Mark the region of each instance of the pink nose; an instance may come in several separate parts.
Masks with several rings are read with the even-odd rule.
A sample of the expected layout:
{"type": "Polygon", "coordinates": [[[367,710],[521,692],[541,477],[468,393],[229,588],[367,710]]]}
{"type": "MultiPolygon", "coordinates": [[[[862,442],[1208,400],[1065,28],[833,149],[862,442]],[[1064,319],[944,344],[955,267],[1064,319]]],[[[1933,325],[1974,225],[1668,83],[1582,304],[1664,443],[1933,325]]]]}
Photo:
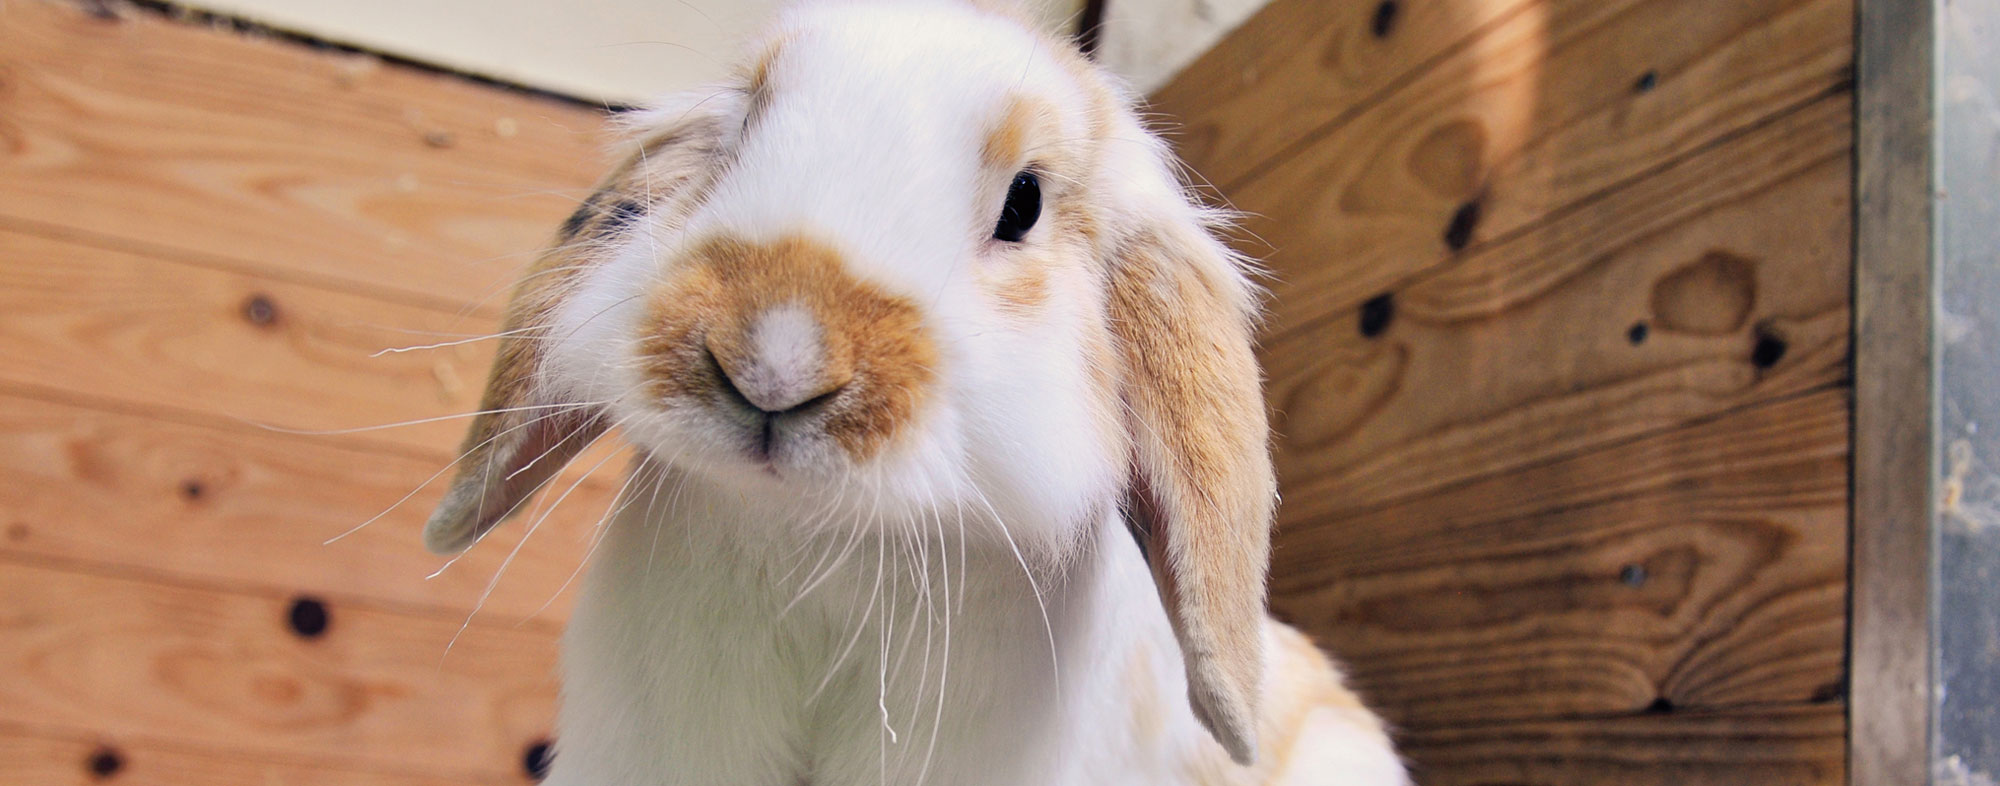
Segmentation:
{"type": "Polygon", "coordinates": [[[816,319],[801,305],[787,304],[765,310],[753,318],[743,341],[726,343],[721,353],[712,341],[705,347],[725,395],[748,408],[771,416],[809,411],[836,398],[852,379],[852,371],[844,364],[829,364],[824,332],[816,319]]]}

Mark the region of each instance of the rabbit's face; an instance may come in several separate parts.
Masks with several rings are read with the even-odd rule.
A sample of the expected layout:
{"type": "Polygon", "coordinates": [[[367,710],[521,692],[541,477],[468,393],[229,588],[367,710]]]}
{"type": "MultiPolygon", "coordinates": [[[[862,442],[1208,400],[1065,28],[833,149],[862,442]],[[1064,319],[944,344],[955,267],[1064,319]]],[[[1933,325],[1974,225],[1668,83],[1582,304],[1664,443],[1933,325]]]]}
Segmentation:
{"type": "Polygon", "coordinates": [[[1100,155],[1113,97],[1080,58],[1003,19],[949,6],[927,13],[847,7],[820,18],[802,14],[777,35],[730,95],[717,96],[724,132],[695,183],[658,183],[644,155],[577,231],[600,233],[605,261],[583,272],[552,314],[554,344],[540,371],[575,400],[606,401],[609,418],[659,462],[739,489],[754,499],[786,501],[817,511],[839,500],[876,521],[948,511],[989,511],[1010,521],[1016,537],[1060,537],[1116,491],[1126,450],[1117,409],[1098,249],[1100,155]],[[679,200],[656,197],[663,184],[686,192],[679,200]]]}

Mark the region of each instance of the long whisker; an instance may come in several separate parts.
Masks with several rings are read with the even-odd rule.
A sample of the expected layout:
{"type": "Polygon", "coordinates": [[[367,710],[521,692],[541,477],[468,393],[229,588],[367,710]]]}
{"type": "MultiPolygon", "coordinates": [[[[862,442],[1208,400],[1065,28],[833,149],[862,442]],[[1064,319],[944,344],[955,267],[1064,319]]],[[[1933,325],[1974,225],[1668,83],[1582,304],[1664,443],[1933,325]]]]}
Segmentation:
{"type": "Polygon", "coordinates": [[[369,355],[370,359],[382,357],[386,355],[447,348],[503,338],[522,336],[535,331],[546,330],[547,326],[538,325],[519,329],[428,344],[410,346],[385,348],[369,355]]]}
{"type": "MultiPolygon", "coordinates": [[[[938,550],[942,576],[941,584],[944,593],[943,638],[940,673],[930,738],[927,744],[923,763],[919,769],[916,784],[922,786],[933,761],[937,742],[941,733],[943,711],[949,683],[951,648],[952,601],[949,556],[946,546],[942,517],[943,513],[938,504],[935,486],[928,486],[929,502],[927,509],[931,514],[938,540],[938,550]]],[[[961,564],[961,574],[964,568],[961,564]]]]}
{"type": "Polygon", "coordinates": [[[477,417],[482,415],[583,407],[603,404],[603,402],[573,402],[556,404],[532,405],[457,413],[373,426],[323,430],[295,429],[267,424],[239,417],[234,419],[250,426],[278,433],[308,436],[329,436],[369,432],[477,417]]]}
{"type": "Polygon", "coordinates": [[[869,604],[863,611],[861,621],[856,625],[854,633],[843,647],[842,651],[830,665],[828,671],[804,703],[810,704],[825,690],[860,638],[879,599],[883,565],[878,551],[878,561],[874,589],[871,593],[869,604]]]}
{"type": "MultiPolygon", "coordinates": [[[[642,460],[613,498],[613,502],[607,506],[607,510],[593,526],[591,531],[595,533],[590,545],[576,567],[546,602],[518,623],[517,627],[537,617],[548,609],[567,590],[582,571],[608,534],[607,524],[623,514],[637,499],[637,495],[625,498],[633,483],[651,466],[642,460]]],[[[664,471],[656,474],[655,489],[664,481],[664,471]]]]}
{"type": "Polygon", "coordinates": [[[986,497],[984,493],[975,487],[972,491],[973,498],[983,505],[992,516],[1028,582],[1041,614],[1048,640],[1051,658],[1052,678],[1057,694],[1061,696],[1059,654],[1054,638],[1052,624],[1049,618],[1045,601],[1033,574],[1006,524],[1005,520],[986,497]]]}
{"type": "Polygon", "coordinates": [[[464,451],[394,503],[361,523],[324,541],[321,545],[330,545],[358,532],[373,523],[383,518],[410,500],[427,487],[479,449],[518,429],[525,428],[554,414],[548,413],[498,432],[464,451]]]}
{"type": "MultiPolygon", "coordinates": [[[[444,652],[440,657],[439,667],[440,671],[446,657],[488,599],[507,569],[542,523],[579,487],[593,475],[602,465],[619,454],[615,452],[607,455],[579,477],[530,525],[516,545],[503,560],[477,600],[474,608],[448,642],[444,652]]],[[[587,449],[610,432],[606,430],[595,437],[583,447],[587,449]]]]}

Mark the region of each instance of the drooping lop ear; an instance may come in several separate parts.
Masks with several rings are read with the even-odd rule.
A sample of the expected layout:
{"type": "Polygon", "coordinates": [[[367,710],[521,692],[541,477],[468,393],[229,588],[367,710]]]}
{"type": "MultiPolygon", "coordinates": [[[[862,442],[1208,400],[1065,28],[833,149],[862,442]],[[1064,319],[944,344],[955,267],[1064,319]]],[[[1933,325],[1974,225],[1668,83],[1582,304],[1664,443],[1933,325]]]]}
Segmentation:
{"type": "Polygon", "coordinates": [[[619,197],[613,184],[594,193],[563,226],[554,248],[537,259],[514,289],[503,323],[495,359],[476,415],[461,447],[458,470],[445,496],[428,521],[423,535],[427,549],[446,555],[459,552],[524,507],[524,503],[602,433],[604,415],[595,405],[567,405],[540,379],[544,353],[552,344],[553,316],[576,279],[603,253],[607,237],[637,218],[635,204],[619,197]]]}
{"type": "MultiPolygon", "coordinates": [[[[544,410],[509,404],[508,390],[517,386],[506,381],[489,388],[481,408],[502,412],[477,416],[461,450],[464,461],[446,495],[425,526],[425,547],[438,554],[453,554],[464,550],[495,526],[518,512],[532,495],[563,469],[582,449],[595,441],[604,429],[603,415],[594,409],[552,406],[544,410]]],[[[506,363],[496,365],[496,376],[501,369],[506,363]]]]}
{"type": "Polygon", "coordinates": [[[1234,256],[1199,223],[1197,210],[1178,201],[1117,242],[1109,261],[1108,309],[1123,364],[1122,390],[1133,450],[1127,512],[1142,541],[1184,658],[1191,701],[1196,715],[1235,760],[1248,765],[1255,757],[1258,698],[1263,670],[1262,632],[1270,525],[1275,502],[1275,481],[1268,446],[1268,426],[1253,347],[1254,291],[1234,256]]]}
{"type": "Polygon", "coordinates": [[[554,245],[526,270],[507,308],[496,357],[476,416],[462,445],[459,468],[445,496],[424,527],[425,546],[440,555],[460,552],[514,513],[606,429],[606,417],[598,404],[568,403],[566,394],[543,377],[544,354],[558,343],[551,334],[557,310],[582,277],[611,255],[648,217],[682,213],[705,191],[741,122],[750,91],[739,85],[676,96],[666,106],[632,114],[619,121],[625,132],[618,163],[559,231],[554,245]]]}

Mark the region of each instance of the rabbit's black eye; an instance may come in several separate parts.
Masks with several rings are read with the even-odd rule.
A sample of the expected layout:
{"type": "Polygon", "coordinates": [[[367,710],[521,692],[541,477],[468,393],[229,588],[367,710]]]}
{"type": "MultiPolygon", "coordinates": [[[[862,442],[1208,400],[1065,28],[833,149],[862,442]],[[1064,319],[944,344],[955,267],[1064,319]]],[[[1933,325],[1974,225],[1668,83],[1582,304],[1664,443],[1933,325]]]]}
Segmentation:
{"type": "Polygon", "coordinates": [[[993,233],[995,239],[1008,242],[1017,242],[1022,240],[1038,219],[1041,208],[1041,195],[1038,177],[1033,172],[1023,171],[1015,176],[1010,186],[1002,212],[993,233]]]}

